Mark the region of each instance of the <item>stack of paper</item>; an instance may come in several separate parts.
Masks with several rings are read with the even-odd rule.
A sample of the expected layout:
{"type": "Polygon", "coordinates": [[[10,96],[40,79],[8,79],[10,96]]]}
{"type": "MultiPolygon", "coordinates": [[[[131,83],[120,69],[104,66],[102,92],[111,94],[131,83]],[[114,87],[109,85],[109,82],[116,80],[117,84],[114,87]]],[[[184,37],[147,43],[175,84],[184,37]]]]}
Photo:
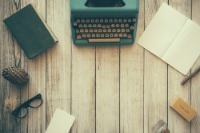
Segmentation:
{"type": "Polygon", "coordinates": [[[142,35],[138,42],[139,44],[154,54],[173,67],[185,75],[186,75],[198,57],[200,53],[200,26],[189,19],[185,16],[181,14],[171,7],[164,3],[157,12],[145,31],[142,35]]]}

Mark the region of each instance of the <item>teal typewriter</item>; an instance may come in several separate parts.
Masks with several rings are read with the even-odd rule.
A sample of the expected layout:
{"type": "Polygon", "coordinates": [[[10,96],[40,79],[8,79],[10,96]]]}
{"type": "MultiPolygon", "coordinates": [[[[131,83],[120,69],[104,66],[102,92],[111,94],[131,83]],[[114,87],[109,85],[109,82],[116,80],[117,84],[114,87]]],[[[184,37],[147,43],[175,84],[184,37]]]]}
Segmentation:
{"type": "Polygon", "coordinates": [[[121,44],[133,44],[136,36],[137,25],[139,5],[139,1],[137,0],[71,0],[70,6],[71,8],[71,28],[72,36],[74,44],[79,45],[87,45],[110,44],[115,44],[113,45],[121,44]]]}

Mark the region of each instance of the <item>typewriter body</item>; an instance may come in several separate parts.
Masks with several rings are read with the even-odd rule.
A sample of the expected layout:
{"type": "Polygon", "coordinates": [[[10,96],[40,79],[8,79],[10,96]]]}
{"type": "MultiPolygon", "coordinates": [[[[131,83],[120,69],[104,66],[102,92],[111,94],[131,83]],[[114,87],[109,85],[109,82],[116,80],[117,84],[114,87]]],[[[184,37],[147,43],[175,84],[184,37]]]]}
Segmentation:
{"type": "Polygon", "coordinates": [[[139,4],[138,0],[71,0],[71,26],[72,36],[74,44],[79,45],[86,45],[107,44],[133,44],[135,39],[137,26],[138,12],[139,4]]]}

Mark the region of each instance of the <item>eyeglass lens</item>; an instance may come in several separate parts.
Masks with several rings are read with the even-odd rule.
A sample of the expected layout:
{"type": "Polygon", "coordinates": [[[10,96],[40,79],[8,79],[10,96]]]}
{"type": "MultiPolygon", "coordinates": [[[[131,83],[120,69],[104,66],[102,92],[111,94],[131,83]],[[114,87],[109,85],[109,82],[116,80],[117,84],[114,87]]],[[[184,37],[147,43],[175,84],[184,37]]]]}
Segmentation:
{"type": "Polygon", "coordinates": [[[17,117],[21,118],[26,116],[27,112],[28,114],[28,109],[26,108],[21,108],[19,111],[18,116],[17,117]]]}
{"type": "Polygon", "coordinates": [[[39,107],[42,103],[43,102],[42,99],[35,99],[35,100],[30,103],[29,102],[29,107],[34,108],[35,108],[39,107]]]}

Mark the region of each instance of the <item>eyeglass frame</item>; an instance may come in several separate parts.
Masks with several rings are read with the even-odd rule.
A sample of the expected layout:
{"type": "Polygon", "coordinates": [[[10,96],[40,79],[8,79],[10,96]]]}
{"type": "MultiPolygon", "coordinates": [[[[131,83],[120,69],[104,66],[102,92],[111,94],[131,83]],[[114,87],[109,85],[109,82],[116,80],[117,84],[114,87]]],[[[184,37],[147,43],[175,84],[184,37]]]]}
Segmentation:
{"type": "Polygon", "coordinates": [[[26,116],[28,113],[28,107],[33,108],[37,108],[41,106],[43,102],[43,100],[41,94],[37,94],[37,95],[28,100],[15,109],[13,110],[11,114],[16,117],[18,118],[22,118],[26,116]],[[29,104],[35,100],[38,100],[36,99],[41,99],[41,102],[38,106],[34,107],[29,104]],[[21,112],[19,111],[23,108],[26,109],[26,114],[22,116],[18,116],[18,114],[21,112]]]}

